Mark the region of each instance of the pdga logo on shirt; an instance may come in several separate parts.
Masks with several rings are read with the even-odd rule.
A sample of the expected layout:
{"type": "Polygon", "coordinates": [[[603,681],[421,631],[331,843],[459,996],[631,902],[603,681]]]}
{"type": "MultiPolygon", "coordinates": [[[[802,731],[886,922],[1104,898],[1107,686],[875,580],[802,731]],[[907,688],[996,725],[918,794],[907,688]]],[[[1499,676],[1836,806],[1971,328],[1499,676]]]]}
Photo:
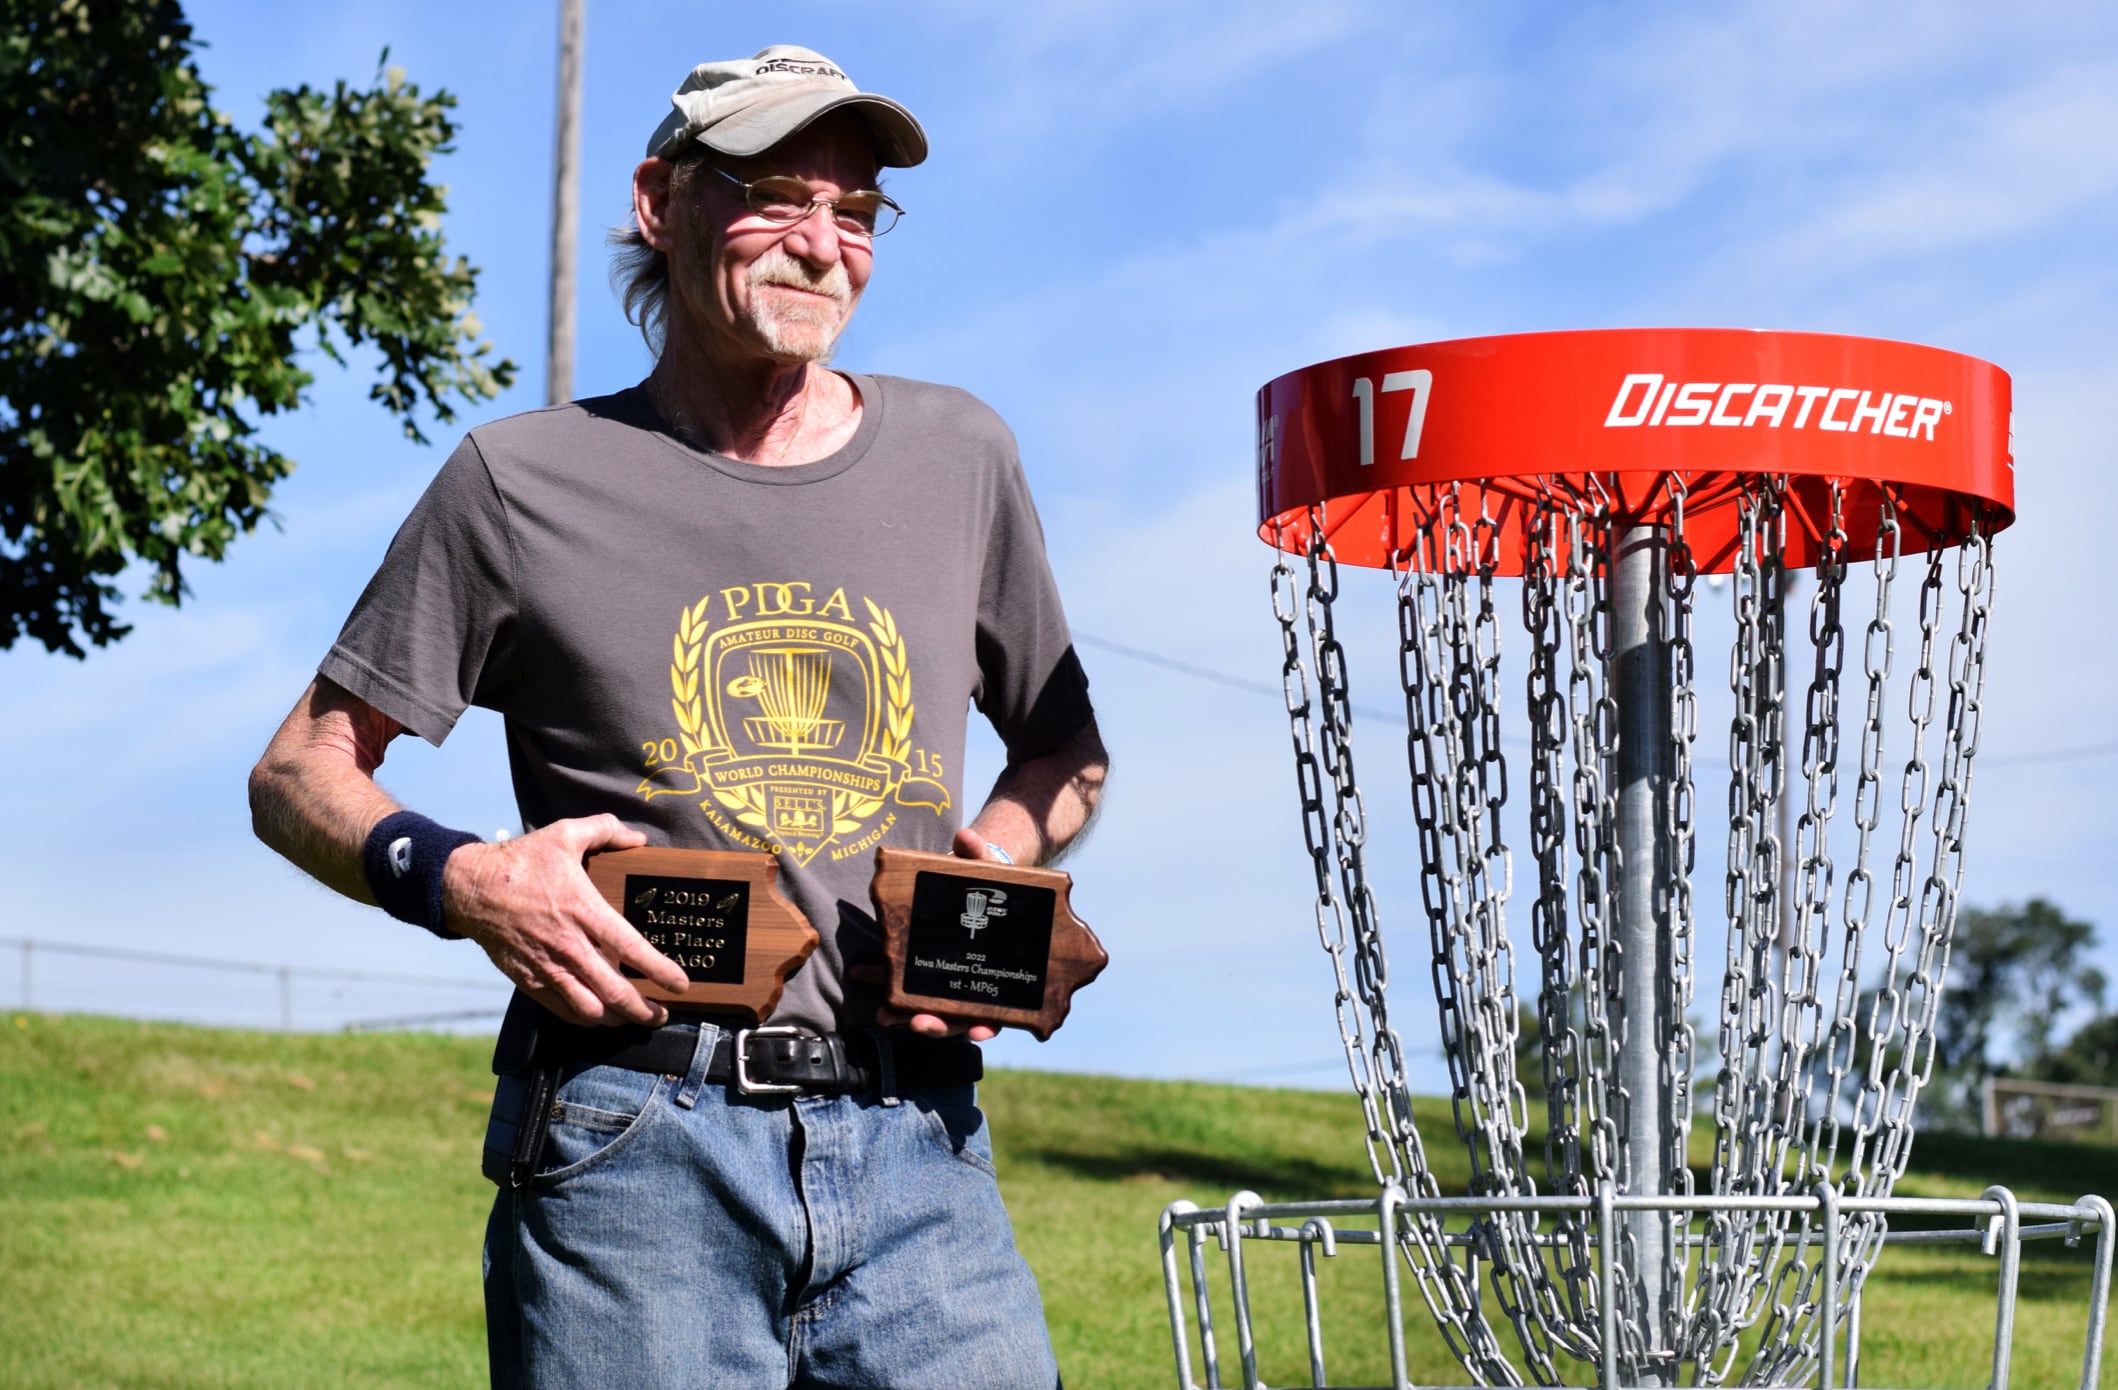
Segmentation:
{"type": "Polygon", "coordinates": [[[819,599],[808,582],[759,582],[718,590],[679,611],[669,670],[676,733],[643,741],[647,776],[637,790],[646,799],[665,794],[703,795],[699,806],[716,829],[739,845],[808,863],[827,847],[833,860],[872,848],[896,822],[896,807],[925,806],[940,814],[951,804],[935,759],[910,745],[914,708],[907,646],[889,610],[862,596],[863,617],[857,617],[842,587],[819,599]]]}

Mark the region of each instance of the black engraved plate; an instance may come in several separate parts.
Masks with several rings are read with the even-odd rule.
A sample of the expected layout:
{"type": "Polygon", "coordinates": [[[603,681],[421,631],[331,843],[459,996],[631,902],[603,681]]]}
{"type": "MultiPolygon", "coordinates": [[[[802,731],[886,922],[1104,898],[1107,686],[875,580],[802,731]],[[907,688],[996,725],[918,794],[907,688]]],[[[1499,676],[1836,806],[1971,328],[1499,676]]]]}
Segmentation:
{"type": "Polygon", "coordinates": [[[906,993],[1033,1011],[1044,1006],[1056,897],[1051,888],[922,871],[915,879],[903,979],[906,993]]]}
{"type": "MultiPolygon", "coordinates": [[[[628,874],[624,878],[622,915],[666,956],[686,971],[691,981],[699,983],[736,984],[744,983],[749,914],[750,883],[739,880],[628,874]]],[[[633,979],[641,976],[628,966],[623,973],[633,979]]]]}

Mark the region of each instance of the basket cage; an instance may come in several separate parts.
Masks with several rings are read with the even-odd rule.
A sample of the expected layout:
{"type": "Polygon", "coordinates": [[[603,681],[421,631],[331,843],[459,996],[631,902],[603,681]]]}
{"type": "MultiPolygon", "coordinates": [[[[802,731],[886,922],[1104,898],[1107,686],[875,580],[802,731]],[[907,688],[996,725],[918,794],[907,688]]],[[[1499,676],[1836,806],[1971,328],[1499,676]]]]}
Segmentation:
{"type": "Polygon", "coordinates": [[[1369,410],[1378,380],[1413,397],[1398,473],[1364,474],[1382,425],[1362,416],[1359,465],[1342,468],[1313,382],[1260,393],[1260,533],[1276,550],[1271,589],[1315,917],[1379,1197],[1361,1202],[1175,1204],[1162,1219],[1163,1264],[1180,1385],[1259,1384],[1242,1251],[1262,1241],[1299,1261],[1314,1385],[1326,1385],[1315,1264],[1344,1244],[1380,1245],[1393,1384],[1406,1380],[1403,1279],[1474,1384],[1857,1385],[1861,1291],[1885,1244],[1971,1242],[1999,1259],[1992,1385],[2006,1386],[2022,1242],[2095,1243],[2082,1386],[2096,1385],[2111,1259],[2110,1207],[2098,1197],[2064,1205],[2021,1203],[2003,1188],[1955,1202],[1893,1195],[1911,1154],[1916,1104],[1938,1067],[1936,1026],[1959,893],[1994,596],[1993,536],[2012,519],[2011,495],[1780,450],[1741,466],[1554,471],[1409,462],[1442,410],[1444,373],[1487,352],[1386,373],[1364,359],[1312,368],[1369,410]],[[1342,586],[1341,561],[1383,572],[1394,589],[1395,653],[1415,844],[1374,843],[1354,754],[1355,694],[1345,632],[1373,634],[1374,606],[1342,586]],[[1454,1134],[1423,1136],[1414,1122],[1405,1042],[1392,1017],[1382,900],[1402,964],[1409,937],[1431,988],[1454,1134]],[[1238,1347],[1226,1366],[1216,1344],[1208,1245],[1223,1247],[1238,1347]],[[1444,1197],[1424,1145],[1454,1139],[1469,1160],[1469,1189],[1444,1197]]]}

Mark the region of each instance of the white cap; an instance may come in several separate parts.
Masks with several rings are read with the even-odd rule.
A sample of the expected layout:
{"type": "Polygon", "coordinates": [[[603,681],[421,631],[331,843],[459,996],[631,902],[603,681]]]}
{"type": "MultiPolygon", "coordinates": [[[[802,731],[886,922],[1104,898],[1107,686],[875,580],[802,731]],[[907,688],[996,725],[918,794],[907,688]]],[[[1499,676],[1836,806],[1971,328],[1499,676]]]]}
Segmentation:
{"type": "Polygon", "coordinates": [[[747,59],[696,65],[672,97],[673,110],[657,127],[647,146],[648,157],[672,157],[692,139],[720,152],[740,157],[760,154],[831,111],[847,107],[864,118],[874,133],[881,164],[905,168],[921,163],[928,153],[925,132],[907,109],[886,97],[861,92],[842,70],[815,51],[792,45],[774,45],[747,59]]]}

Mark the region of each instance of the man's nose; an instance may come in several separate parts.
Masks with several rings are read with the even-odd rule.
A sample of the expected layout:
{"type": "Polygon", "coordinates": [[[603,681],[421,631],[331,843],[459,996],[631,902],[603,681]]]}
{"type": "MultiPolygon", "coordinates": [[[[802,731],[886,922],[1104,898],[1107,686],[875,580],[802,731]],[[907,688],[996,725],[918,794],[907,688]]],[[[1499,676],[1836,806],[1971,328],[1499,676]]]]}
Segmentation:
{"type": "Polygon", "coordinates": [[[814,266],[827,268],[843,260],[843,245],[846,235],[837,225],[831,208],[818,202],[810,212],[790,229],[782,244],[789,253],[814,266]]]}

